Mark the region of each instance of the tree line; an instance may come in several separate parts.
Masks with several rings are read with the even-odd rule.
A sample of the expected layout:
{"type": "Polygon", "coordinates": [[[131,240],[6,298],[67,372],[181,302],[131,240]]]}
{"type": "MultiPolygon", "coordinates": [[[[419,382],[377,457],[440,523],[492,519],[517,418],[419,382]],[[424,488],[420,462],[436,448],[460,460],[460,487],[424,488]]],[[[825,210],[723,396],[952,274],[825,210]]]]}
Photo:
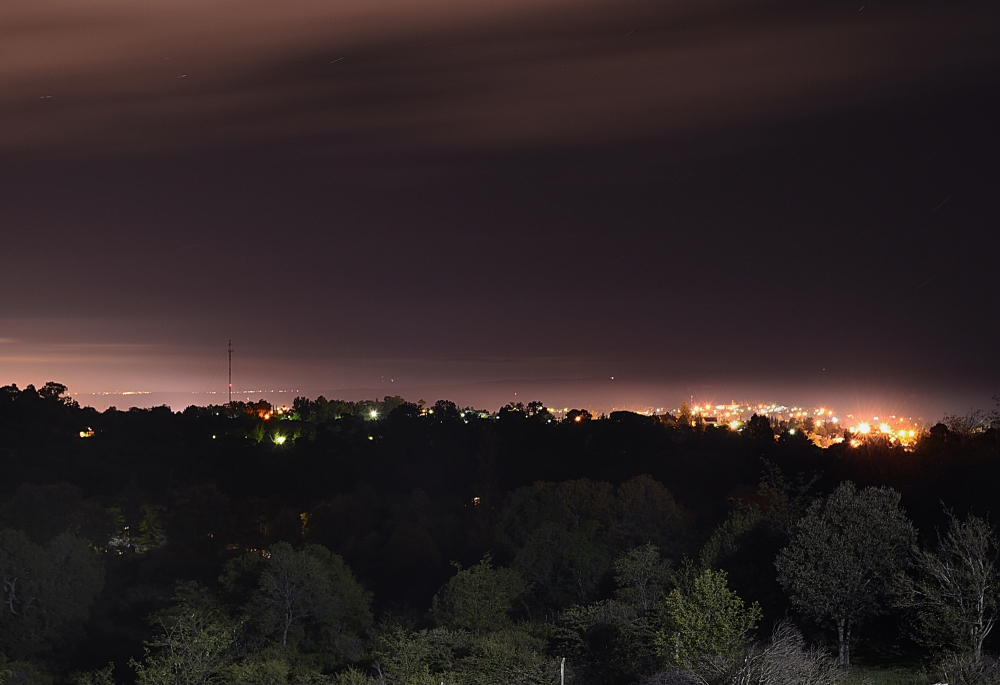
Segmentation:
{"type": "Polygon", "coordinates": [[[411,404],[399,398],[355,403],[300,399],[283,415],[267,404],[101,412],[78,406],[54,382],[40,389],[0,388],[0,461],[7,476],[0,487],[1,670],[9,682],[502,683],[835,682],[851,662],[906,661],[945,670],[955,682],[995,677],[990,633],[996,616],[996,541],[989,521],[999,440],[987,414],[953,419],[930,430],[910,451],[876,440],[821,449],[787,427],[755,419],[752,432],[621,412],[596,419],[580,409],[557,421],[540,403],[510,405],[492,413],[441,402],[411,404]]]}

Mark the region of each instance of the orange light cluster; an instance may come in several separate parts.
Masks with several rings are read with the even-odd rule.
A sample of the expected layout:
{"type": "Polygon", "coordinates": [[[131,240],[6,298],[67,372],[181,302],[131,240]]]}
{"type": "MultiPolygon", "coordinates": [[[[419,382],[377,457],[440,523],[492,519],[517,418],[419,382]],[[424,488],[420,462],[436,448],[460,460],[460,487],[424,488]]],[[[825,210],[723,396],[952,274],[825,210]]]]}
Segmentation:
{"type": "MultiPolygon", "coordinates": [[[[915,443],[921,431],[916,422],[909,418],[893,415],[887,419],[873,416],[870,421],[862,420],[849,426],[848,432],[858,437],[851,440],[851,446],[860,446],[862,439],[886,439],[892,444],[898,443],[904,446],[909,446],[915,443]]],[[[852,414],[848,416],[853,420],[852,414]]]]}

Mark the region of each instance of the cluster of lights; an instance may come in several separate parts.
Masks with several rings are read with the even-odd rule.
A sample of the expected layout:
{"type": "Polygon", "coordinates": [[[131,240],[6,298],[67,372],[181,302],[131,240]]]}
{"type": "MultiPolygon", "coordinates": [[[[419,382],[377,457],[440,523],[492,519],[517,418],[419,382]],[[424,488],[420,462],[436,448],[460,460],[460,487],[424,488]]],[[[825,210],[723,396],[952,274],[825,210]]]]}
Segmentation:
{"type": "MultiPolygon", "coordinates": [[[[737,430],[754,414],[780,421],[813,419],[814,425],[838,424],[839,420],[832,410],[825,407],[811,408],[773,404],[756,403],[758,404],[732,402],[728,404],[694,404],[687,410],[693,417],[708,422],[728,425],[732,430],[737,430]]],[[[676,415],[681,412],[681,407],[673,410],[676,415]]]]}
{"type": "Polygon", "coordinates": [[[152,391],[120,391],[116,390],[114,391],[105,391],[90,393],[83,393],[75,392],[70,394],[74,396],[84,395],[103,396],[108,396],[119,395],[123,396],[138,395],[148,395],[152,394],[152,391]]]}
{"type": "Polygon", "coordinates": [[[291,409],[287,406],[280,406],[269,409],[258,409],[249,413],[255,413],[260,418],[265,421],[269,420],[273,417],[282,417],[286,414],[290,413],[291,409]]]}
{"type": "MultiPolygon", "coordinates": [[[[851,446],[860,446],[866,440],[878,437],[892,443],[908,447],[915,443],[920,431],[918,422],[910,418],[893,415],[888,418],[873,417],[869,420],[858,420],[852,415],[847,415],[843,422],[830,407],[806,407],[759,403],[755,404],[733,402],[728,404],[694,403],[686,409],[694,426],[699,422],[725,426],[734,431],[741,431],[749,417],[755,414],[766,417],[773,422],[784,422],[791,425],[788,432],[793,435],[801,431],[819,445],[824,446],[845,441],[844,430],[851,436],[846,439],[851,446]]],[[[675,415],[682,413],[680,408],[672,410],[675,415]]]]}
{"type": "Polygon", "coordinates": [[[876,416],[870,421],[861,421],[849,427],[848,431],[853,435],[860,436],[850,439],[851,446],[860,446],[862,438],[879,436],[886,438],[892,443],[898,442],[904,445],[908,445],[915,441],[918,431],[911,426],[915,425],[912,421],[900,419],[895,416],[890,417],[898,425],[894,426],[888,420],[881,420],[876,416]]]}
{"type": "MultiPolygon", "coordinates": [[[[483,411],[474,411],[466,409],[466,410],[459,410],[459,416],[462,417],[464,423],[468,425],[470,417],[482,419],[496,419],[498,415],[483,411]]],[[[420,416],[431,416],[435,413],[433,408],[423,408],[419,412],[420,416]]]]}
{"type": "MultiPolygon", "coordinates": [[[[826,445],[845,441],[845,437],[830,435],[833,430],[842,431],[841,422],[833,410],[826,407],[811,408],[773,404],[732,403],[726,404],[694,404],[687,409],[693,425],[700,421],[707,423],[726,426],[733,431],[741,430],[749,417],[755,414],[772,420],[792,423],[794,427],[787,431],[794,436],[799,428],[818,444],[826,445]]],[[[863,420],[853,423],[854,415],[846,415],[852,421],[846,431],[853,437],[847,439],[850,445],[856,447],[863,444],[863,440],[878,437],[906,446],[913,445],[919,433],[917,423],[910,419],[893,415],[890,420],[880,420],[877,415],[869,421],[863,420]]],[[[268,410],[258,410],[257,415],[264,420],[270,420],[274,416],[280,417],[292,411],[286,405],[268,410]]],[[[271,438],[275,445],[283,445],[288,437],[276,431],[271,438]]],[[[570,409],[545,408],[555,417],[565,416],[570,409]]],[[[373,421],[379,418],[378,408],[372,407],[367,410],[367,417],[373,421]]],[[[421,408],[420,415],[434,415],[434,408],[421,408]]],[[[663,414],[663,408],[642,412],[647,415],[663,414]]],[[[95,433],[89,429],[80,432],[80,437],[90,437],[95,433]]],[[[494,415],[485,412],[475,412],[481,418],[489,418],[494,415]]],[[[574,422],[582,422],[584,416],[574,416],[574,422]]],[[[474,412],[461,411],[463,419],[474,412]]],[[[680,414],[682,408],[676,408],[673,413],[680,414]]]]}

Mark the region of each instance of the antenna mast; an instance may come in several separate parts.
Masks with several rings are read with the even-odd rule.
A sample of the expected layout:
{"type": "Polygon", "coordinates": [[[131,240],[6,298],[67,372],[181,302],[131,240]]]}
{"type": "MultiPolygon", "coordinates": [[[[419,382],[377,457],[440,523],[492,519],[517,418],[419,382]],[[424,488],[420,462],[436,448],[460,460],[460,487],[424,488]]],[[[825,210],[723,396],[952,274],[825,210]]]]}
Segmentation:
{"type": "Polygon", "coordinates": [[[232,403],[232,360],[233,346],[230,338],[228,347],[229,367],[229,381],[228,386],[229,402],[230,407],[232,403]]]}

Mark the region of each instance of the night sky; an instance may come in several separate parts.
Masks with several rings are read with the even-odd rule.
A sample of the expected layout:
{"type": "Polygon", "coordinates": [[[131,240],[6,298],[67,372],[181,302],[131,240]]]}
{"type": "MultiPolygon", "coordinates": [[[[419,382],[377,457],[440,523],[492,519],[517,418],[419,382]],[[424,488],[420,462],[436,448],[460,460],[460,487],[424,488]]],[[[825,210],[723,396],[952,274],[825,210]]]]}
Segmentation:
{"type": "Polygon", "coordinates": [[[672,408],[684,399],[838,403],[846,410],[872,408],[928,415],[991,407],[1000,390],[998,252],[1000,245],[1000,3],[958,0],[613,0],[438,0],[5,0],[0,15],[0,383],[64,382],[76,393],[143,389],[153,396],[78,396],[94,406],[224,401],[228,339],[234,343],[234,388],[287,391],[263,396],[289,403],[295,394],[355,399],[392,394],[493,408],[510,401],[539,399],[553,406],[672,408]]]}

